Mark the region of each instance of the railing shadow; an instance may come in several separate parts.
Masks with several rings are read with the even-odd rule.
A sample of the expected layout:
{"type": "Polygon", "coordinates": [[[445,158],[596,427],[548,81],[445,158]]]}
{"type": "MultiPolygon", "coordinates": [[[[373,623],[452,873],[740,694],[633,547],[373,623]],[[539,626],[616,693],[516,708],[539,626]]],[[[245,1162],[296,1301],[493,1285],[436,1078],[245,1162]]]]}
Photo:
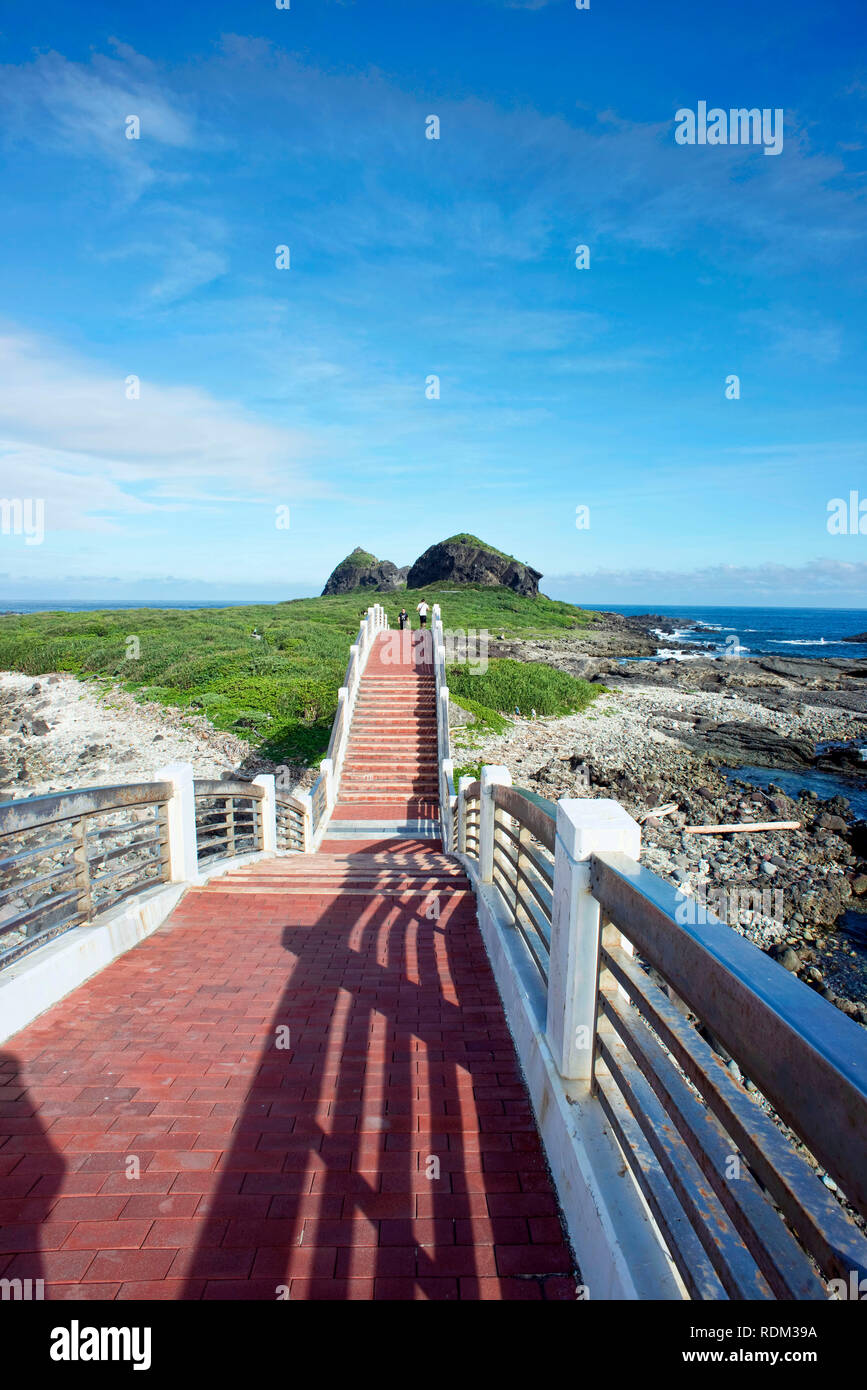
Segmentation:
{"type": "Polygon", "coordinates": [[[67,1165],[60,1152],[53,1146],[21,1075],[21,1063],[14,1053],[0,1048],[0,1279],[23,1281],[22,1288],[7,1291],[7,1284],[3,1285],[2,1298],[37,1299],[43,1297],[42,1287],[36,1281],[48,1280],[40,1237],[41,1227],[47,1220],[62,1186],[67,1165]]]}
{"type": "MultiPolygon", "coordinates": [[[[492,1083],[494,1056],[505,1029],[492,981],[479,987],[475,953],[466,951],[470,927],[458,926],[459,914],[469,917],[466,898],[448,912],[448,896],[442,893],[439,921],[425,917],[423,893],[415,906],[393,900],[371,906],[371,900],[347,895],[307,925],[286,924],[281,941],[295,962],[269,1021],[272,1042],[261,1054],[257,1074],[238,1118],[233,1145],[221,1162],[219,1183],[208,1207],[209,1222],[230,1222],[228,1239],[257,1251],[250,1273],[252,1297],[327,1298],[374,1295],[399,1298],[455,1296],[458,1278],[478,1279],[494,1274],[492,1245],[455,1244],[456,1224],[486,1217],[484,1189],[517,1191],[517,1173],[481,1174],[481,1155],[467,1150],[463,1134],[476,1128],[474,1085],[492,1083]],[[238,1219],[251,1196],[269,1197],[266,1213],[238,1219]],[[279,1028],[290,1029],[291,1050],[281,1050],[276,1044],[279,1028]]],[[[210,1267],[210,1251],[200,1245],[192,1257],[182,1298],[199,1298],[210,1267]]],[[[508,1127],[535,1132],[528,1106],[508,1127]]],[[[512,1053],[514,1083],[520,1081],[512,1053]]]]}

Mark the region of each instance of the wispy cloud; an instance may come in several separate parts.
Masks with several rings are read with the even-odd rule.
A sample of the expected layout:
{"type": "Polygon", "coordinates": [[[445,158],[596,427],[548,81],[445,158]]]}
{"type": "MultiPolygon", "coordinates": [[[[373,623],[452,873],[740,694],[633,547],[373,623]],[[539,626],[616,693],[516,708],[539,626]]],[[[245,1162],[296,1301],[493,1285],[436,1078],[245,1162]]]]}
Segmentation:
{"type": "Polygon", "coordinates": [[[738,592],[745,597],[768,597],[788,593],[804,595],[867,594],[867,562],[851,562],[816,559],[799,566],[770,563],[742,566],[720,564],[684,571],[645,568],[627,569],[598,569],[586,572],[550,576],[549,587],[592,590],[596,593],[630,590],[647,593],[660,592],[676,587],[687,593],[713,594],[738,592]]]}
{"type": "Polygon", "coordinates": [[[161,148],[177,150],[190,147],[194,141],[194,119],[181,98],[167,87],[155,65],[126,45],[115,43],[115,57],[95,53],[89,63],[77,63],[54,51],[37,55],[29,64],[0,66],[0,120],[7,141],[63,151],[73,158],[96,156],[111,163],[123,175],[128,194],[134,197],[154,180],[157,153],[161,148]],[[125,123],[130,115],[139,117],[142,139],[127,139],[125,123]]]}
{"type": "Polygon", "coordinates": [[[318,451],[311,434],[262,422],[232,403],[217,400],[198,389],[143,379],[139,399],[127,399],[124,368],[113,375],[104,368],[75,360],[34,338],[8,333],[0,339],[0,459],[5,495],[44,496],[71,524],[105,525],[107,517],[172,509],[180,505],[235,500],[242,480],[250,501],[257,495],[304,496],[322,490],[306,476],[306,467],[318,451]]]}

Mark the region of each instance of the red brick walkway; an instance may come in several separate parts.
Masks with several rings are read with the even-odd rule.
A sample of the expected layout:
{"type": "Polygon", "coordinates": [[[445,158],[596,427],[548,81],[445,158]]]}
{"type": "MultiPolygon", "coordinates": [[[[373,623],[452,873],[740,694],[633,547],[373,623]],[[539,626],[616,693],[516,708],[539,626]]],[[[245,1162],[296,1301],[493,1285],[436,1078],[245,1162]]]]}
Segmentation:
{"type": "MultiPolygon", "coordinates": [[[[530,1108],[464,879],[442,877],[435,891],[395,893],[286,889],[284,860],[274,862],[273,888],[259,886],[260,866],[187,895],[166,925],[11,1040],[0,1053],[4,1099],[0,1107],[0,1277],[44,1277],[48,1298],[278,1298],[352,1299],[574,1298],[574,1278],[530,1108]]],[[[400,858],[429,883],[455,862],[426,852],[400,858]]]]}

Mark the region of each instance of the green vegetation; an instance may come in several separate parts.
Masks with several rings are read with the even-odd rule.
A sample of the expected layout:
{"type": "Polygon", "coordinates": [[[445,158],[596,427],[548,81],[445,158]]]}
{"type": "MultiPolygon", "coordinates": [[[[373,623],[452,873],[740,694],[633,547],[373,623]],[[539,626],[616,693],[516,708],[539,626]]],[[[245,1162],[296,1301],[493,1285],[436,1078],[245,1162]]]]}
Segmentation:
{"type": "Polygon", "coordinates": [[[501,659],[489,661],[487,671],[475,673],[469,664],[457,663],[449,667],[447,674],[449,690],[460,704],[466,705],[468,698],[491,711],[512,713],[517,707],[526,718],[534,708],[539,716],[565,715],[582,711],[606,688],[580,679],[543,663],[501,659]]]}
{"type": "Polygon", "coordinates": [[[358,567],[381,564],[380,560],[370,553],[360,548],[358,548],[346,556],[339,567],[349,565],[353,567],[358,567]]]}
{"type": "Polygon", "coordinates": [[[515,557],[504,552],[475,536],[469,533],[459,533],[446,539],[442,544],[457,543],[469,545],[478,547],[493,554],[505,559],[513,560],[515,557]]]}
{"type": "MultiPolygon", "coordinates": [[[[382,603],[395,629],[400,608],[405,605],[417,627],[415,607],[421,598],[441,604],[445,626],[522,637],[558,636],[588,625],[595,614],[544,597],[526,598],[507,589],[464,585],[452,588],[437,583],[420,590],[371,595],[369,591],[277,603],[220,609],[177,610],[149,609],[37,613],[0,618],[0,669],[23,671],[33,676],[59,671],[118,683],[141,698],[204,713],[216,728],[243,735],[267,758],[314,761],[324,755],[352,641],[363,611],[374,601],[382,603]],[[130,636],[138,639],[138,656],[127,657],[130,636]]],[[[477,702],[496,721],[496,710],[534,705],[541,714],[545,707],[540,697],[508,698],[503,706],[483,692],[478,677],[470,677],[461,703],[477,702]]]]}
{"type": "Polygon", "coordinates": [[[454,767],[454,785],[457,790],[461,776],[469,776],[475,781],[480,780],[481,776],[481,763],[472,763],[454,767]]]}

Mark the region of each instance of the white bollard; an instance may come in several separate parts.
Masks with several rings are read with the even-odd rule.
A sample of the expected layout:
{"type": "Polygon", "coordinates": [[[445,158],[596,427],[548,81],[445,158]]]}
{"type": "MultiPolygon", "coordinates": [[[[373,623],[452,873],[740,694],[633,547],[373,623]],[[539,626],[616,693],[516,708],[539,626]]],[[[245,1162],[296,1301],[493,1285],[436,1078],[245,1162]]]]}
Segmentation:
{"type": "Polygon", "coordinates": [[[557,813],[551,942],[548,984],[546,1037],[555,1063],[563,1078],[589,1081],[595,1028],[600,936],[600,907],[590,890],[589,855],[602,851],[620,851],[637,860],[640,854],[640,828],[617,801],[606,799],[563,799],[557,803],[557,813]]]}
{"type": "Polygon", "coordinates": [[[189,764],[179,762],[167,765],[156,772],[153,780],[171,783],[173,790],[167,805],[167,821],[170,882],[189,882],[198,878],[198,868],[193,767],[189,764]]]}
{"type": "Polygon", "coordinates": [[[277,846],[275,779],[272,774],[259,774],[253,780],[252,785],[262,787],[264,794],[262,799],[258,804],[260,818],[262,842],[260,848],[265,853],[276,854],[277,846]]]}
{"type": "Polygon", "coordinates": [[[512,779],[508,769],[504,766],[485,766],[481,769],[480,816],[480,841],[479,864],[480,877],[483,882],[489,883],[493,881],[494,830],[494,814],[493,789],[495,785],[511,785],[512,779]]]}

